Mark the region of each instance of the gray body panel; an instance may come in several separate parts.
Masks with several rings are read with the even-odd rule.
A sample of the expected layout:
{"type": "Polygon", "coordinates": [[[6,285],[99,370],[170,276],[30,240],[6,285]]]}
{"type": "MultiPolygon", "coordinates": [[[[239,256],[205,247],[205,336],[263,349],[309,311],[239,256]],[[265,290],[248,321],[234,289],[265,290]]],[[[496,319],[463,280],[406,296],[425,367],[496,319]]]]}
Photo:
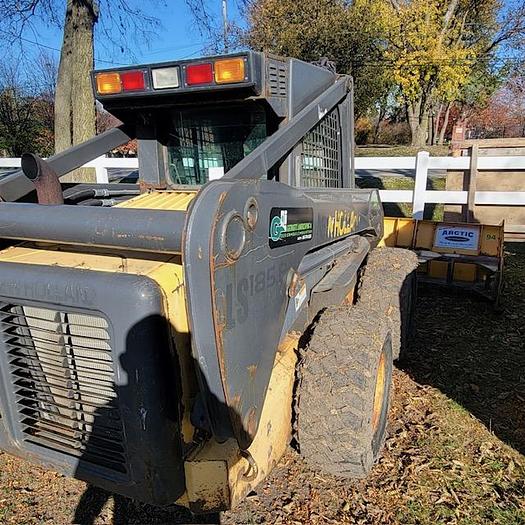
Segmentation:
{"type": "Polygon", "coordinates": [[[45,206],[27,203],[1,203],[0,210],[1,237],[5,239],[13,239],[52,242],[62,242],[67,244],[127,249],[159,253],[180,253],[182,233],[184,229],[185,212],[158,210],[72,206],[45,206]]]}
{"type": "MultiPolygon", "coordinates": [[[[249,180],[230,181],[222,180],[207,185],[195,199],[188,219],[185,242],[183,249],[194,357],[199,364],[203,388],[209,392],[209,414],[215,435],[221,440],[234,435],[243,449],[249,446],[256,433],[275,356],[281,338],[290,299],[288,289],[295,273],[299,282],[305,278],[299,271],[307,253],[352,235],[367,234],[376,242],[380,237],[382,216],[379,209],[371,210],[379,200],[375,191],[329,190],[307,192],[274,182],[249,180]],[[310,239],[292,244],[271,248],[269,240],[271,210],[278,208],[290,212],[300,209],[311,210],[313,227],[310,239]],[[253,229],[245,227],[245,237],[238,258],[234,261],[228,255],[228,244],[225,237],[229,223],[235,216],[247,224],[246,209],[250,202],[256,202],[259,219],[253,229]],[[349,218],[344,234],[330,235],[329,221],[335,210],[349,218]],[[229,419],[225,413],[226,407],[229,411],[229,419]]],[[[333,259],[333,250],[328,250],[315,262],[326,274],[333,259]]],[[[292,326],[308,303],[306,299],[296,306],[294,314],[289,314],[288,324],[292,326]]],[[[314,284],[312,281],[303,293],[308,297],[314,284]]]]}

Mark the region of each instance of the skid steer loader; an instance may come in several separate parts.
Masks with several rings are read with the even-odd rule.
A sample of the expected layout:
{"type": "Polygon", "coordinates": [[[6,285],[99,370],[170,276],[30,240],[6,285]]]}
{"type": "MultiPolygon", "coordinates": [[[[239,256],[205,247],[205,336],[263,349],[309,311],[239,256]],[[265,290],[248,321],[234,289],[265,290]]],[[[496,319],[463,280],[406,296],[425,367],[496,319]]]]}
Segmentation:
{"type": "Polygon", "coordinates": [[[385,433],[393,364],[409,338],[414,294],[415,255],[397,248],[375,248],[383,234],[383,211],[377,190],[359,190],[354,187],[352,79],[317,65],[250,52],[93,72],[92,80],[97,100],[124,124],[46,160],[25,153],[20,171],[0,181],[0,449],[118,494],[157,505],[176,503],[202,513],[234,507],[269,474],[291,441],[310,464],[338,476],[365,477],[379,455],[385,433]],[[138,139],[138,179],[102,184],[61,184],[60,178],[134,138],[138,139]]]}

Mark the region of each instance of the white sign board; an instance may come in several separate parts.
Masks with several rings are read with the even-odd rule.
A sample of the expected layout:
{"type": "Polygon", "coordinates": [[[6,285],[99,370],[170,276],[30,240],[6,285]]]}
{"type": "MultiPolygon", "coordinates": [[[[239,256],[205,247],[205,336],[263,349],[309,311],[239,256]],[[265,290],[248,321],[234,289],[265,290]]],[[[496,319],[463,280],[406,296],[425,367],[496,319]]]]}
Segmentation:
{"type": "Polygon", "coordinates": [[[436,229],[434,243],[434,247],[439,248],[473,250],[477,250],[479,245],[480,230],[480,226],[469,226],[463,225],[459,226],[447,225],[439,225],[436,229]]]}

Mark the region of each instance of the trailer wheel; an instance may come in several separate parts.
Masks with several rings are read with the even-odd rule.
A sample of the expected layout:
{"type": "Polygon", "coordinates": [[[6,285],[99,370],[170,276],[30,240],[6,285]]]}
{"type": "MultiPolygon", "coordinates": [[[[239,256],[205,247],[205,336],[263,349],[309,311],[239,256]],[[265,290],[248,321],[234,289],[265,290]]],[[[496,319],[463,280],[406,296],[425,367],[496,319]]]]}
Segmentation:
{"type": "Polygon", "coordinates": [[[315,328],[309,344],[303,353],[298,372],[298,387],[296,403],[296,435],[299,451],[308,463],[332,474],[349,478],[365,478],[378,457],[385,438],[392,377],[392,339],[388,321],[384,315],[378,315],[376,311],[357,305],[353,308],[331,307],[323,312],[315,328]]]}

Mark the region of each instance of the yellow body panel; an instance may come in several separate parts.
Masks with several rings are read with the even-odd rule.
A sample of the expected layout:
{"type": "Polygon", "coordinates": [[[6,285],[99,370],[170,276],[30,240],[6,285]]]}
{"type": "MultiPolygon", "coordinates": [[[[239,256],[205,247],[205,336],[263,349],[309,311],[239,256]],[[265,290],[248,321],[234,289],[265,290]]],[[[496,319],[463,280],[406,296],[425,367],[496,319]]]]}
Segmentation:
{"type": "MultiPolygon", "coordinates": [[[[192,510],[196,512],[210,512],[236,506],[252,490],[265,478],[277,463],[285,451],[291,438],[292,404],[293,388],[295,376],[295,368],[297,357],[293,347],[297,345],[297,338],[294,345],[286,343],[281,346],[283,352],[278,352],[266,396],[257,433],[246,454],[242,455],[233,439],[221,444],[211,440],[188,461],[185,466],[187,491],[186,497],[192,510]],[[253,462],[248,461],[247,457],[251,457],[253,462]]],[[[184,505],[184,498],[178,502],[184,505]]]]}
{"type": "MultiPolygon", "coordinates": [[[[480,227],[480,242],[477,250],[437,248],[434,244],[434,240],[437,226],[448,224],[438,221],[416,220],[408,218],[400,218],[386,217],[384,220],[384,236],[379,245],[394,247],[403,247],[411,249],[421,249],[430,250],[446,254],[455,253],[461,255],[482,255],[492,257],[500,257],[502,252],[504,229],[503,224],[497,225],[473,225],[480,227]]],[[[453,223],[452,226],[474,226],[470,223],[453,223]]]]}
{"type": "Polygon", "coordinates": [[[117,205],[119,207],[141,209],[154,209],[180,211],[186,211],[190,203],[198,192],[196,191],[161,191],[144,193],[140,195],[117,205]]]}
{"type": "Polygon", "coordinates": [[[448,273],[448,263],[444,261],[428,261],[428,275],[433,278],[446,280],[448,273]]]}
{"type": "Polygon", "coordinates": [[[435,224],[433,223],[423,222],[415,225],[416,230],[414,248],[425,249],[431,250],[434,242],[435,228],[435,224]]]}
{"type": "Polygon", "coordinates": [[[383,245],[393,247],[405,247],[409,248],[412,246],[415,226],[415,222],[411,219],[399,218],[386,218],[384,222],[384,235],[380,245],[383,245]]]}
{"type": "Polygon", "coordinates": [[[460,262],[454,264],[453,275],[453,280],[458,281],[468,282],[472,282],[476,281],[477,272],[477,268],[475,264],[465,263],[458,263],[460,262]]]}
{"type": "Polygon", "coordinates": [[[484,225],[482,228],[481,242],[480,247],[480,253],[484,255],[497,257],[501,255],[501,247],[503,240],[503,226],[492,226],[484,225]]]}

